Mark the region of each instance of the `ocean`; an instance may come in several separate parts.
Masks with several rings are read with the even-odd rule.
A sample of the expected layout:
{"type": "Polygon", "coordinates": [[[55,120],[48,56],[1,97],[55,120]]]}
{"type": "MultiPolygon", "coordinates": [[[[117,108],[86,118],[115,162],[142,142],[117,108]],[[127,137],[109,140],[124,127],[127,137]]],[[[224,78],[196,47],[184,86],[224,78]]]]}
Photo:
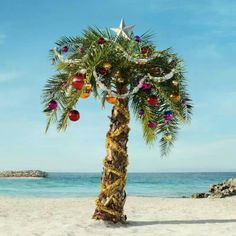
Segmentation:
{"type": "MultiPolygon", "coordinates": [[[[36,179],[0,179],[0,196],[23,197],[70,197],[93,197],[98,195],[100,187],[100,173],[49,173],[48,178],[36,179]]],[[[229,178],[236,178],[236,172],[224,172],[216,173],[210,172],[208,173],[129,173],[128,176],[126,190],[128,196],[147,196],[170,197],[174,197],[191,196],[192,193],[199,192],[207,192],[210,184],[217,183],[229,178]]]]}

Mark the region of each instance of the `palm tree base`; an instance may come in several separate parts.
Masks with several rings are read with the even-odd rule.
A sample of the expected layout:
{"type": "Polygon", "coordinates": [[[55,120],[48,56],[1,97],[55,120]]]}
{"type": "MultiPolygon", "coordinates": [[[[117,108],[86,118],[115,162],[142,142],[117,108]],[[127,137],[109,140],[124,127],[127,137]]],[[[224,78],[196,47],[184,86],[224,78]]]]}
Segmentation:
{"type": "Polygon", "coordinates": [[[127,217],[128,216],[124,215],[118,217],[108,213],[101,211],[97,209],[96,209],[92,217],[92,219],[106,221],[116,223],[120,223],[125,224],[127,219],[127,217]]]}

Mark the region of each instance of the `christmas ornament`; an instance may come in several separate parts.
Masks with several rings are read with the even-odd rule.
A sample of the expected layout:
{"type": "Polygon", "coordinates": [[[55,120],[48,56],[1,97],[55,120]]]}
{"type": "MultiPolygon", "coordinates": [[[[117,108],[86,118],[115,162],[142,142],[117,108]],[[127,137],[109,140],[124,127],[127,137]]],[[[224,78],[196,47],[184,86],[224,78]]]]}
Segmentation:
{"type": "Polygon", "coordinates": [[[173,115],[171,111],[166,111],[164,114],[164,119],[167,121],[169,121],[173,119],[173,115]]]}
{"type": "Polygon", "coordinates": [[[134,26],[135,25],[132,25],[126,26],[124,21],[125,20],[121,19],[120,26],[117,28],[111,28],[112,32],[113,30],[117,35],[117,37],[121,36],[126,38],[129,39],[128,32],[129,34],[129,30],[130,32],[134,26]]]}
{"type": "Polygon", "coordinates": [[[177,86],[178,85],[178,81],[174,80],[171,82],[173,86],[177,86]]]}
{"type": "Polygon", "coordinates": [[[85,83],[87,84],[83,84],[85,85],[83,86],[85,90],[84,91],[80,96],[82,98],[86,98],[90,96],[90,94],[92,86],[90,83],[85,83]]]}
{"type": "Polygon", "coordinates": [[[80,96],[80,98],[88,98],[90,95],[90,91],[87,91],[83,92],[80,96]]]}
{"type": "Polygon", "coordinates": [[[68,52],[69,48],[68,46],[64,46],[62,49],[62,50],[64,53],[68,52]]]}
{"type": "Polygon", "coordinates": [[[148,122],[147,126],[152,129],[155,129],[157,127],[157,123],[154,121],[148,121],[148,122]]]}
{"type": "Polygon", "coordinates": [[[72,80],[72,87],[78,90],[81,90],[84,84],[85,75],[81,73],[79,73],[79,74],[75,76],[72,80]]]}
{"type": "Polygon", "coordinates": [[[112,104],[116,104],[117,102],[117,98],[113,96],[109,95],[108,96],[107,94],[105,98],[108,103],[112,104]]]}
{"type": "Polygon", "coordinates": [[[80,119],[80,113],[76,110],[71,110],[68,115],[68,116],[71,121],[76,121],[80,119]]]}
{"type": "Polygon", "coordinates": [[[111,64],[109,63],[104,63],[103,65],[103,69],[104,67],[107,71],[108,70],[111,68],[111,64]]]}
{"type": "Polygon", "coordinates": [[[98,73],[102,75],[104,75],[108,74],[108,70],[106,68],[102,67],[101,67],[99,68],[98,69],[98,73]]]}
{"type": "Polygon", "coordinates": [[[144,113],[144,109],[140,109],[138,113],[140,117],[144,115],[145,111],[144,113]]]}
{"type": "Polygon", "coordinates": [[[171,93],[170,98],[171,101],[176,103],[180,101],[181,97],[180,95],[176,94],[172,94],[171,93]]]}
{"type": "Polygon", "coordinates": [[[141,37],[139,36],[135,36],[134,39],[136,42],[141,42],[141,37]]]}
{"type": "Polygon", "coordinates": [[[48,108],[51,110],[55,110],[57,108],[58,104],[55,100],[51,100],[48,104],[48,108]]]}
{"type": "Polygon", "coordinates": [[[158,98],[154,95],[152,95],[148,97],[147,100],[147,104],[151,106],[154,106],[158,104],[158,98]]]}
{"type": "Polygon", "coordinates": [[[172,139],[172,135],[171,134],[167,134],[164,136],[164,140],[167,141],[171,141],[172,139]]]}
{"type": "Polygon", "coordinates": [[[144,54],[150,53],[151,51],[152,50],[148,47],[142,47],[141,49],[141,53],[144,54]]]}
{"type": "Polygon", "coordinates": [[[115,70],[114,77],[117,78],[121,77],[121,74],[119,70],[117,70],[116,72],[115,70]]]}
{"type": "Polygon", "coordinates": [[[144,82],[142,86],[142,90],[147,90],[152,88],[152,85],[149,83],[144,82]]]}
{"type": "Polygon", "coordinates": [[[98,44],[102,45],[106,43],[106,40],[102,37],[100,37],[98,41],[98,44]]]}

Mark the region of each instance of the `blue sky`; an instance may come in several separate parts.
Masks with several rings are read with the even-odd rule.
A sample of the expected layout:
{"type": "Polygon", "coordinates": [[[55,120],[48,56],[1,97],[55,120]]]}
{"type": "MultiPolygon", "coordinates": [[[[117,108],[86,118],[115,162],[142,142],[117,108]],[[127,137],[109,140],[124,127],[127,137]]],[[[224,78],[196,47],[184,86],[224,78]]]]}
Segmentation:
{"type": "Polygon", "coordinates": [[[92,98],[79,102],[78,107],[81,114],[81,120],[70,125],[66,133],[57,133],[56,128],[52,126],[47,135],[44,134],[46,119],[43,114],[40,99],[41,91],[46,81],[54,72],[48,60],[48,50],[54,46],[54,42],[62,36],[70,36],[81,34],[82,30],[89,26],[97,26],[101,28],[118,26],[122,16],[128,24],[135,24],[134,33],[139,35],[149,29],[156,33],[154,40],[158,47],[162,49],[172,46],[185,61],[186,75],[189,85],[189,91],[194,102],[194,114],[191,124],[182,128],[174,148],[168,157],[161,158],[158,143],[152,148],[146,146],[143,140],[140,125],[133,119],[131,123],[131,130],[129,142],[129,171],[236,171],[236,158],[235,154],[236,136],[235,116],[236,94],[236,2],[228,0],[180,0],[116,1],[111,0],[97,1],[60,0],[56,1],[41,0],[1,1],[0,28],[0,170],[9,169],[42,169],[48,171],[85,171],[96,172],[102,170],[102,161],[105,155],[105,135],[109,126],[109,121],[107,117],[110,113],[111,107],[101,110],[100,104],[92,98]]]}

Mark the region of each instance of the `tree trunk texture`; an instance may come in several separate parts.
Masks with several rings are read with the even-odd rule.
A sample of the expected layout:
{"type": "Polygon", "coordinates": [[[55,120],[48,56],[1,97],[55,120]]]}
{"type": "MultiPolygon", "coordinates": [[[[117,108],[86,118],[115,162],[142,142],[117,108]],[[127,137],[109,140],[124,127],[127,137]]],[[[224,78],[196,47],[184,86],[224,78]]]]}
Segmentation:
{"type": "MultiPolygon", "coordinates": [[[[124,223],[127,219],[126,215],[123,214],[123,210],[126,198],[125,186],[126,182],[127,174],[128,157],[127,150],[127,146],[129,130],[129,123],[130,119],[128,105],[128,98],[124,99],[119,99],[117,103],[113,107],[112,111],[110,128],[106,136],[106,156],[103,162],[103,172],[101,178],[101,188],[100,193],[96,201],[97,206],[94,213],[92,218],[98,220],[111,221],[115,223],[119,222],[124,223]]],[[[121,84],[117,87],[120,94],[127,92],[127,87],[121,84]]]]}

